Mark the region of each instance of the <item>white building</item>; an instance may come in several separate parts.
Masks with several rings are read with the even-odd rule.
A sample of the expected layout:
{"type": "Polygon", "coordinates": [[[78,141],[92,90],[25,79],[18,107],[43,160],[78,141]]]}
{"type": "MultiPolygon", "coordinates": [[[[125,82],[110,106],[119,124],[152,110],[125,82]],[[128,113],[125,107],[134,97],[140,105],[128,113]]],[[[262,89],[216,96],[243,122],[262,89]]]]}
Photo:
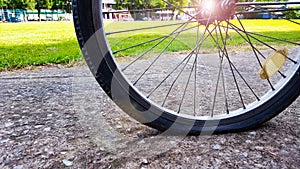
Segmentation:
{"type": "Polygon", "coordinates": [[[104,12],[108,12],[112,10],[113,10],[113,5],[117,4],[116,3],[115,0],[102,0],[102,11],[104,12]]]}

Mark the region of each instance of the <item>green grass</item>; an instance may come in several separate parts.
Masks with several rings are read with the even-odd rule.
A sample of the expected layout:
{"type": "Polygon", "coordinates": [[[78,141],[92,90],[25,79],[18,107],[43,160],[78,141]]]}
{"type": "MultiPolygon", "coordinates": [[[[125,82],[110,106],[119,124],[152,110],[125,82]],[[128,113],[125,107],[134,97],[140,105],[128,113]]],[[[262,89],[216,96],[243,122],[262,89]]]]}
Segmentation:
{"type": "MultiPolygon", "coordinates": [[[[42,65],[54,63],[59,63],[68,64],[82,59],[82,58],[76,38],[72,22],[32,22],[34,23],[29,23],[9,24],[11,23],[0,24],[0,71],[34,65],[42,65]]],[[[243,22],[247,30],[267,34],[276,37],[283,37],[289,40],[296,41],[300,41],[300,26],[287,21],[269,20],[244,20],[243,22]],[[276,27],[280,27],[280,29],[276,29],[276,27]]],[[[112,50],[114,51],[142,42],[165,35],[176,28],[176,26],[167,27],[149,30],[110,35],[108,39],[111,45],[112,50]]],[[[196,42],[195,30],[190,30],[178,36],[176,40],[167,48],[166,52],[175,52],[188,50],[194,47],[196,42]]],[[[105,28],[107,32],[159,25],[166,24],[163,22],[105,22],[105,28]]],[[[241,50],[240,46],[243,46],[246,42],[236,33],[230,30],[229,35],[232,37],[233,41],[228,41],[228,44],[236,50],[241,50]]],[[[143,45],[127,51],[118,53],[116,57],[126,56],[141,53],[158,42],[153,42],[147,45],[143,45]]],[[[156,53],[164,49],[167,44],[173,39],[169,38],[157,47],[152,52],[156,53]]],[[[203,44],[202,49],[205,50],[210,50],[214,46],[209,40],[203,44]]],[[[264,41],[268,41],[274,45],[279,46],[283,45],[282,43],[274,42],[269,39],[263,39],[264,41]]],[[[183,22],[181,21],[173,21],[176,22],[183,22]]]]}
{"type": "Polygon", "coordinates": [[[15,68],[19,68],[27,66],[36,65],[42,65],[52,63],[69,63],[77,60],[81,58],[80,50],[76,40],[73,24],[69,22],[35,22],[33,23],[24,23],[12,24],[10,23],[0,24],[0,70],[15,68]]]}
{"type": "MultiPolygon", "coordinates": [[[[300,26],[292,23],[288,21],[272,20],[243,20],[244,27],[248,30],[246,31],[254,32],[266,35],[292,41],[300,41],[300,26]]],[[[108,39],[111,45],[112,50],[114,51],[122,49],[137,43],[139,43],[162,36],[166,35],[179,26],[173,26],[169,27],[155,29],[138,31],[120,34],[110,35],[108,39]]],[[[196,29],[193,29],[180,34],[172,44],[166,51],[169,52],[175,52],[193,49],[196,45],[196,29]]],[[[110,32],[115,31],[127,29],[131,29],[165,24],[166,23],[160,22],[122,22],[124,23],[116,22],[112,22],[110,23],[106,23],[106,31],[110,32]]],[[[228,40],[226,45],[230,45],[229,50],[241,50],[241,45],[244,50],[250,50],[249,48],[245,49],[246,44],[245,41],[239,34],[232,30],[229,30],[229,34],[232,40],[233,41],[228,40]]],[[[118,53],[116,56],[125,56],[135,54],[139,54],[158,42],[158,41],[151,43],[147,45],[140,46],[130,50],[118,53]]],[[[201,50],[205,52],[216,52],[215,44],[212,43],[212,38],[207,38],[210,40],[204,42],[202,46],[201,45],[201,50]]],[[[260,37],[260,39],[273,45],[276,47],[282,47],[282,45],[289,45],[285,43],[278,42],[268,38],[264,38],[260,37]]],[[[168,38],[168,39],[154,49],[153,52],[156,53],[163,50],[164,48],[172,38],[168,38]]],[[[258,44],[258,48],[262,48],[263,45],[259,44],[256,40],[252,40],[254,44],[258,44]]],[[[239,25],[238,21],[232,21],[235,25],[239,25]]],[[[203,28],[200,28],[200,32],[203,32],[203,28]]],[[[178,22],[183,22],[181,21],[175,21],[178,22]]],[[[219,35],[219,39],[221,38],[219,35]]],[[[296,21],[299,22],[300,20],[296,21]]]]}

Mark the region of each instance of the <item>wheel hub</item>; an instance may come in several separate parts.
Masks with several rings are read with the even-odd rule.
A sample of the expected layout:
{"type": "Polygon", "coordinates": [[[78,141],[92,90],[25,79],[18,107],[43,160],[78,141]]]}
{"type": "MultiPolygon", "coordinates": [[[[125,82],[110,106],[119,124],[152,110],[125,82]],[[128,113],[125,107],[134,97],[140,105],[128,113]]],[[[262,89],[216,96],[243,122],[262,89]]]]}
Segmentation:
{"type": "Polygon", "coordinates": [[[223,21],[232,18],[236,5],[237,0],[202,0],[197,11],[197,19],[199,23],[204,25],[213,23],[215,21],[223,21]]]}

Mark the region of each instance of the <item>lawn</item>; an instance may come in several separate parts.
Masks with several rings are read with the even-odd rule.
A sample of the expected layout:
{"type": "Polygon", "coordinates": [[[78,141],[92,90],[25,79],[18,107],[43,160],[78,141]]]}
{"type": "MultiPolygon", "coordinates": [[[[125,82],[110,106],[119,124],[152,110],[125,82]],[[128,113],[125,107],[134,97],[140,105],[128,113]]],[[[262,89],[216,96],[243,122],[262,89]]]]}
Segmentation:
{"type": "Polygon", "coordinates": [[[68,22],[35,22],[31,23],[22,23],[12,24],[10,23],[0,24],[0,69],[20,68],[25,66],[34,65],[40,65],[52,63],[69,63],[77,60],[81,58],[79,47],[77,43],[75,34],[74,29],[72,23],[68,22]]]}
{"type": "MultiPolygon", "coordinates": [[[[248,31],[262,34],[292,41],[300,41],[300,26],[291,22],[284,20],[242,20],[245,28],[248,31]]],[[[108,39],[111,45],[112,51],[117,51],[126,47],[162,36],[164,36],[176,29],[178,25],[174,26],[155,29],[143,30],[133,32],[109,35],[108,39]]],[[[168,47],[167,51],[172,52],[187,50],[192,49],[196,46],[196,28],[184,32],[180,34],[172,44],[168,47]]],[[[166,24],[163,22],[136,22],[134,23],[130,22],[111,22],[106,24],[106,32],[112,32],[122,30],[127,30],[144,27],[148,27],[166,24]]],[[[241,50],[242,45],[243,50],[250,50],[250,48],[244,49],[246,45],[248,47],[250,46],[245,44],[245,40],[237,33],[233,30],[229,30],[229,35],[232,40],[227,40],[227,45],[231,46],[233,50],[234,49],[241,50]]],[[[114,56],[124,56],[143,53],[147,49],[156,44],[158,41],[151,43],[147,45],[140,46],[133,49],[118,53],[114,56]]],[[[212,42],[211,38],[207,38],[210,39],[205,41],[201,47],[202,52],[216,52],[215,44],[212,42]]],[[[279,48],[287,44],[269,39],[260,37],[260,39],[279,48]]],[[[154,52],[158,52],[163,50],[163,49],[168,43],[173,38],[169,38],[154,49],[154,52]]],[[[263,48],[263,46],[256,41],[252,39],[252,43],[257,44],[257,48],[263,48]]],[[[237,20],[233,20],[232,23],[236,25],[240,25],[237,20]]],[[[204,28],[200,26],[200,32],[203,32],[204,28]]],[[[214,29],[212,25],[210,29],[214,29]]],[[[221,29],[224,31],[225,27],[221,29]]],[[[176,22],[182,22],[181,20],[176,22]]],[[[226,24],[223,25],[226,27],[226,24]]],[[[219,39],[221,38],[219,35],[219,39]]],[[[299,22],[300,20],[296,21],[299,22]]]]}
{"type": "MultiPolygon", "coordinates": [[[[0,24],[0,71],[34,65],[42,65],[54,63],[60,63],[67,64],[75,62],[82,59],[82,58],[76,38],[72,22],[34,22],[32,23],[20,23],[16,24],[4,23],[0,24]]],[[[248,20],[244,22],[246,28],[254,32],[267,33],[272,36],[280,37],[284,37],[289,40],[295,41],[299,41],[300,37],[300,26],[287,21],[257,20],[248,20]],[[276,26],[280,26],[280,30],[276,29],[276,26]]],[[[108,36],[108,39],[111,44],[112,51],[120,50],[134,44],[145,41],[165,35],[177,27],[175,26],[150,30],[138,31],[119,34],[115,34],[108,36]]],[[[195,30],[191,30],[177,36],[178,37],[167,50],[169,52],[189,50],[194,47],[196,42],[195,30]]],[[[132,29],[142,27],[152,26],[166,24],[163,22],[105,22],[105,28],[107,32],[109,32],[127,29],[132,29]]],[[[123,52],[117,53],[117,57],[131,55],[134,53],[140,53],[157,42],[152,42],[151,44],[145,45],[123,52]]],[[[230,35],[234,41],[229,41],[228,44],[235,47],[238,44],[244,44],[244,40],[231,30],[230,35]]],[[[169,37],[165,42],[157,46],[154,51],[159,52],[166,46],[171,39],[169,37]]],[[[203,44],[203,49],[210,49],[213,43],[209,42],[203,44]]],[[[175,21],[179,23],[183,21],[175,21]]],[[[281,44],[277,42],[271,42],[274,43],[281,44]]]]}

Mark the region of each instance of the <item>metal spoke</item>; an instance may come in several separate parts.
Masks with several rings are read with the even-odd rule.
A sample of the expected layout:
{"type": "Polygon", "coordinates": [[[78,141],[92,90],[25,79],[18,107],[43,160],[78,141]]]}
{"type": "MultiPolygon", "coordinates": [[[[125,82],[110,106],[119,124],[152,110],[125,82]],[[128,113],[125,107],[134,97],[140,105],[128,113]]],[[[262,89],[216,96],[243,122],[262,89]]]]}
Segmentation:
{"type": "Polygon", "coordinates": [[[191,53],[185,57],[171,72],[156,86],[148,95],[147,98],[149,98],[162,84],[176,71],[185,61],[186,60],[191,57],[192,53],[191,53]]]}
{"type": "Polygon", "coordinates": [[[181,31],[175,32],[171,34],[163,36],[149,40],[135,45],[130,46],[126,48],[121,49],[113,52],[113,54],[116,54],[120,52],[128,50],[133,48],[138,47],[142,45],[148,44],[149,43],[154,42],[163,38],[167,38],[173,36],[171,35],[179,34],[179,33],[187,31],[195,28],[196,27],[198,26],[194,26],[189,28],[188,28],[181,31]]]}
{"type": "Polygon", "coordinates": [[[281,39],[278,38],[265,35],[259,33],[246,31],[241,29],[234,25],[238,30],[246,34],[248,34],[248,36],[254,37],[250,35],[254,35],[259,36],[266,38],[279,41],[288,43],[296,45],[300,45],[300,43],[290,41],[281,39]]]}
{"type": "Polygon", "coordinates": [[[296,24],[300,25],[300,23],[292,20],[288,18],[286,18],[286,20],[296,24]]]}
{"type": "MultiPolygon", "coordinates": [[[[198,50],[197,52],[195,55],[196,59],[195,57],[195,67],[194,71],[195,69],[194,76],[194,116],[196,116],[196,108],[197,96],[196,98],[197,94],[197,73],[198,57],[198,50]]],[[[199,40],[199,32],[200,26],[201,25],[197,24],[196,39],[196,44],[198,44],[199,40]]],[[[198,48],[199,51],[200,49],[198,48]]]]}
{"type": "MultiPolygon", "coordinates": [[[[245,7],[258,6],[267,5],[265,6],[270,5],[295,5],[300,4],[300,2],[290,2],[284,1],[286,2],[238,2],[235,4],[237,8],[238,7],[245,7]]],[[[178,8],[198,8],[200,7],[195,5],[200,5],[198,4],[200,3],[196,4],[193,6],[178,6],[178,8]]],[[[170,7],[169,9],[171,9],[170,7]]]]}
{"type": "MultiPolygon", "coordinates": [[[[186,24],[186,22],[182,22],[180,23],[176,23],[164,25],[154,26],[141,28],[133,29],[118,31],[110,32],[106,33],[106,35],[110,35],[114,34],[123,33],[137,31],[141,30],[154,29],[159,28],[172,26],[186,24]]],[[[196,21],[192,21],[189,23],[198,22],[196,21]]]]}
{"type": "MultiPolygon", "coordinates": [[[[244,109],[246,109],[246,107],[244,103],[243,97],[242,97],[240,89],[238,84],[237,81],[236,77],[231,64],[230,63],[231,61],[228,54],[226,46],[226,39],[224,39],[220,26],[218,26],[219,28],[220,33],[221,41],[223,44],[224,45],[224,49],[225,55],[228,61],[232,75],[234,79],[234,82],[238,92],[240,99],[244,109]]],[[[228,27],[228,22],[227,25],[228,27]]],[[[228,32],[228,29],[227,30],[228,32]]]]}
{"type": "Polygon", "coordinates": [[[260,99],[254,91],[250,85],[238,70],[234,64],[230,61],[230,64],[238,74],[242,80],[243,80],[246,85],[250,90],[254,96],[255,96],[258,101],[260,101],[260,99]]]}
{"type": "Polygon", "coordinates": [[[236,3],[236,6],[239,7],[244,7],[251,6],[255,5],[253,6],[269,5],[293,5],[300,4],[300,2],[240,2],[236,3]]]}
{"type": "MultiPolygon", "coordinates": [[[[213,117],[215,107],[216,103],[216,98],[218,90],[219,84],[221,74],[221,70],[223,73],[223,67],[222,67],[224,55],[224,51],[222,55],[221,54],[221,47],[219,43],[218,32],[216,28],[215,32],[216,36],[216,41],[213,37],[210,31],[209,33],[210,35],[213,40],[215,40],[215,44],[216,44],[218,48],[218,52],[220,63],[219,69],[218,71],[218,75],[215,91],[213,101],[212,110],[210,116],[213,117]]],[[[225,93],[224,92],[225,96],[226,108],[228,110],[227,98],[225,93]]],[[[216,25],[216,23],[213,24],[217,27],[217,26],[219,23],[218,21],[216,25]]],[[[223,88],[224,86],[224,81],[223,82],[223,88]]],[[[224,78],[222,79],[224,80],[224,78]]]]}
{"type": "MultiPolygon", "coordinates": [[[[197,22],[204,21],[208,21],[211,19],[197,19],[196,15],[197,16],[201,11],[198,11],[194,16],[188,13],[183,10],[182,11],[182,7],[177,6],[165,0],[162,0],[162,1],[171,6],[175,8],[181,12],[187,15],[193,19],[197,20],[197,22]]],[[[197,6],[196,8],[198,8],[197,6]]]]}
{"type": "MultiPolygon", "coordinates": [[[[281,34],[269,33],[248,29],[246,22],[237,17],[238,14],[247,14],[269,12],[280,12],[300,9],[296,8],[292,9],[272,8],[264,9],[263,5],[280,4],[292,4],[287,2],[271,2],[237,3],[234,7],[234,0],[223,4],[215,4],[215,14],[207,13],[211,10],[206,8],[202,2],[194,7],[182,7],[174,5],[166,0],[162,0],[168,6],[164,9],[174,9],[185,15],[181,18],[188,18],[187,21],[181,21],[146,25],[138,27],[128,27],[123,30],[119,29],[106,33],[107,37],[124,33],[128,33],[137,31],[145,33],[162,28],[169,30],[165,33],[154,34],[145,38],[130,42],[126,45],[114,46],[115,51],[111,52],[113,55],[134,52],[132,59],[123,65],[121,69],[124,76],[128,75],[134,88],[141,90],[142,98],[159,105],[162,110],[170,111],[174,116],[183,117],[199,120],[198,116],[210,117],[215,119],[239,116],[240,114],[247,113],[253,109],[257,105],[268,103],[271,97],[281,91],[277,87],[289,80],[288,76],[290,72],[285,72],[289,67],[294,65],[289,62],[297,63],[293,58],[294,51],[289,51],[286,57],[289,61],[283,64],[284,67],[277,71],[270,72],[276,75],[269,79],[259,81],[259,83],[255,84],[258,77],[252,77],[252,73],[247,73],[249,68],[255,71],[258,68],[264,69],[268,63],[268,59],[273,59],[269,53],[277,50],[282,43],[292,48],[300,46],[300,42],[294,38],[288,39],[281,34]],[[231,45],[239,44],[240,42],[246,45],[247,51],[251,50],[249,57],[241,58],[236,55],[231,53],[231,45]],[[174,60],[171,57],[172,64],[168,63],[170,58],[163,58],[167,53],[173,49],[174,44],[180,51],[179,57],[174,60]],[[176,46],[181,37],[185,40],[189,51],[185,51],[181,52],[181,47],[176,46]],[[207,45],[213,47],[208,50],[216,53],[207,55],[202,50],[207,45]],[[239,61],[253,61],[248,67],[243,67],[239,61]],[[146,90],[143,84],[146,79],[153,79],[153,83],[148,84],[146,90]],[[209,98],[207,103],[202,104],[202,95],[209,98]],[[234,16],[237,18],[237,23],[229,19],[234,16]],[[194,8],[196,9],[187,11],[182,8],[194,8]],[[160,76],[152,73],[161,71],[160,76]],[[260,89],[252,88],[257,84],[260,89]],[[202,77],[209,80],[202,82],[202,77]],[[189,35],[195,40],[190,41],[189,35]],[[186,112],[188,116],[181,115],[186,112]],[[207,88],[202,85],[208,84],[207,88]],[[274,91],[269,93],[270,88],[274,91]],[[253,6],[250,4],[255,4],[258,6],[253,6]],[[184,36],[187,32],[189,36],[184,36]],[[260,9],[257,7],[262,4],[260,9]],[[202,108],[205,114],[202,114],[202,108]]],[[[296,20],[292,20],[288,18],[282,18],[286,24],[293,25],[292,23],[300,25],[296,20]]],[[[147,13],[147,17],[158,19],[156,13],[147,13]]],[[[130,12],[139,12],[144,10],[139,9],[137,10],[129,10],[130,12]]],[[[154,11],[158,9],[146,9],[146,11],[154,11]]],[[[282,55],[279,59],[286,60],[282,55]]],[[[132,13],[128,13],[127,15],[133,15],[132,13]]],[[[271,24],[270,27],[276,27],[271,24]]]]}
{"type": "MultiPolygon", "coordinates": [[[[215,32],[216,38],[215,40],[210,32],[210,34],[213,41],[214,40],[215,43],[213,44],[216,44],[218,49],[218,53],[220,62],[220,65],[219,74],[221,70],[222,70],[222,83],[224,95],[225,102],[226,112],[229,113],[228,103],[225,87],[224,72],[223,67],[223,63],[224,55],[225,55],[224,51],[221,50],[221,47],[219,43],[218,32],[216,28],[215,32]],[[221,54],[222,52],[222,56],[221,54]]],[[[215,93],[213,105],[211,116],[213,116],[214,106],[215,108],[216,93],[215,93]]],[[[217,21],[215,22],[214,21],[214,25],[216,25],[216,23],[217,22],[218,25],[219,21],[218,23],[217,21]]],[[[218,76],[218,81],[219,81],[219,75],[218,76]]],[[[218,86],[218,85],[219,84],[215,85],[218,86]]],[[[216,89],[217,91],[217,86],[216,89]]],[[[218,83],[220,82],[218,82],[216,82],[218,83]]]]}
{"type": "MultiPolygon", "coordinates": [[[[174,41],[179,35],[181,33],[177,34],[172,38],[172,39],[165,47],[160,53],[154,60],[146,69],[133,84],[134,85],[136,85],[140,79],[144,76],[147,71],[151,68],[154,63],[156,63],[156,62],[168,48],[174,41]]],[[[181,28],[184,29],[187,25],[187,24],[181,28]]]]}
{"type": "MultiPolygon", "coordinates": [[[[210,35],[205,36],[207,37],[204,37],[206,32],[209,25],[210,19],[211,14],[210,14],[206,24],[204,32],[201,38],[202,38],[199,42],[200,43],[197,43],[196,42],[196,48],[195,48],[197,51],[195,58],[195,60],[193,64],[193,66],[188,79],[184,93],[179,107],[178,113],[179,113],[183,102],[187,87],[190,80],[190,78],[192,74],[195,63],[197,60],[197,56],[200,49],[200,47],[205,39],[210,35]]],[[[163,104],[164,105],[167,98],[172,88],[172,86],[168,92],[167,96],[166,96],[164,101],[163,104]]],[[[175,80],[172,85],[173,86],[177,80],[176,79],[180,76],[182,72],[181,71],[178,76],[175,80]]],[[[196,96],[194,96],[194,116],[195,114],[195,98],[196,96]]],[[[197,37],[197,41],[198,42],[198,35],[197,37]]],[[[183,67],[182,71],[185,69],[183,67]]],[[[196,79],[196,74],[195,77],[196,79]]],[[[193,94],[195,95],[195,93],[193,94]]],[[[198,29],[199,31],[199,28],[198,29]]],[[[195,91],[195,88],[194,89],[195,91]]]]}
{"type": "MultiPolygon", "coordinates": [[[[239,28],[235,25],[229,22],[228,22],[233,30],[235,30],[242,38],[246,40],[246,42],[250,44],[248,40],[243,36],[238,32],[240,31],[246,34],[246,33],[250,33],[246,31],[246,32],[239,28]]],[[[275,51],[277,51],[277,49],[264,42],[257,38],[251,35],[251,33],[247,35],[252,38],[266,46],[275,51]]],[[[292,62],[296,64],[297,64],[297,61],[296,61],[289,57],[285,55],[286,58],[292,62]]],[[[261,36],[265,37],[262,35],[258,35],[256,36],[261,36]]],[[[253,34],[255,34],[254,32],[253,34]]]]}
{"type": "Polygon", "coordinates": [[[226,88],[225,83],[224,70],[222,65],[221,64],[222,68],[222,80],[223,90],[225,98],[224,97],[225,101],[226,113],[229,114],[229,106],[227,96],[226,88]]]}
{"type": "Polygon", "coordinates": [[[189,57],[187,61],[184,65],[182,69],[181,70],[172,83],[167,93],[167,95],[166,95],[162,104],[162,106],[164,106],[167,99],[175,83],[178,79],[184,70],[186,66],[189,62],[191,58],[193,53],[195,52],[193,51],[188,55],[189,57]]]}
{"type": "Polygon", "coordinates": [[[220,64],[218,72],[218,76],[215,90],[214,96],[212,109],[211,114],[210,116],[213,117],[215,107],[216,103],[216,99],[218,91],[219,83],[221,75],[223,61],[223,57],[221,57],[220,64]]]}
{"type": "MultiPolygon", "coordinates": [[[[187,25],[188,24],[190,20],[188,20],[188,21],[181,25],[177,28],[167,35],[162,39],[150,48],[144,52],[138,57],[133,61],[121,70],[124,71],[130,66],[138,60],[142,58],[144,56],[149,52],[154,49],[154,48],[160,44],[166,39],[167,39],[169,35],[174,34],[174,32],[175,32],[185,25],[187,25]]],[[[180,30],[178,34],[181,33],[180,30]]]]}
{"type": "MultiPolygon", "coordinates": [[[[245,29],[239,18],[237,18],[238,21],[241,26],[243,31],[244,31],[245,34],[252,49],[253,53],[254,53],[257,60],[259,64],[260,68],[262,68],[264,70],[262,65],[261,61],[260,61],[256,51],[254,48],[254,46],[251,41],[248,35],[248,33],[246,33],[245,29]]],[[[272,84],[270,80],[268,78],[267,80],[272,90],[276,90],[275,89],[272,84]]]]}
{"type": "MultiPolygon", "coordinates": [[[[250,90],[259,102],[260,99],[259,98],[250,85],[243,76],[233,63],[229,60],[230,64],[238,74],[242,80],[243,80],[246,85],[250,90]]],[[[222,52],[227,58],[226,54],[223,49],[222,50],[219,44],[218,44],[216,39],[215,39],[211,33],[210,31],[209,33],[210,35],[215,44],[217,44],[218,48],[219,51],[222,52]]]]}
{"type": "Polygon", "coordinates": [[[195,64],[197,59],[196,55],[193,63],[192,68],[189,74],[188,79],[185,86],[184,92],[182,96],[181,101],[179,105],[179,107],[177,113],[180,113],[182,104],[184,100],[184,98],[186,94],[187,89],[192,75],[194,68],[196,65],[195,64]]]}
{"type": "MultiPolygon", "coordinates": [[[[175,79],[172,83],[171,86],[168,91],[163,102],[162,106],[164,106],[165,103],[175,83],[181,75],[183,71],[188,63],[190,59],[189,57],[189,59],[184,66],[175,79]]],[[[199,51],[198,50],[203,43],[204,41],[209,35],[205,36],[207,28],[206,26],[206,29],[205,29],[203,34],[202,35],[201,39],[197,45],[196,43],[196,47],[191,51],[189,55],[193,56],[191,55],[194,54],[195,50],[199,51]]],[[[216,28],[217,27],[213,28],[216,29],[216,28]]]]}
{"type": "MultiPolygon", "coordinates": [[[[192,56],[195,52],[195,50],[196,50],[202,45],[198,45],[201,43],[199,42],[197,46],[181,61],[166,77],[150,92],[147,97],[148,98],[164,83],[179,67],[186,59],[192,56]]],[[[206,40],[208,36],[208,35],[203,39],[202,40],[202,41],[206,40]]]]}
{"type": "Polygon", "coordinates": [[[288,43],[296,45],[300,45],[300,43],[290,41],[277,38],[268,36],[267,35],[263,35],[258,33],[253,32],[243,31],[249,35],[253,34],[254,35],[263,37],[275,40],[288,43]]]}
{"type": "Polygon", "coordinates": [[[300,8],[290,8],[286,9],[281,9],[267,10],[261,10],[249,11],[245,11],[237,12],[234,14],[252,14],[263,13],[278,12],[292,11],[296,10],[294,11],[300,10],[300,8]]]}
{"type": "MultiPolygon", "coordinates": [[[[224,51],[222,51],[220,45],[219,46],[219,41],[217,33],[217,31],[215,32],[216,34],[216,43],[218,47],[218,52],[221,65],[220,63],[220,69],[222,69],[222,84],[223,88],[224,96],[225,101],[226,113],[229,114],[229,109],[227,96],[225,86],[225,82],[224,71],[223,66],[222,62],[223,64],[224,55],[225,55],[224,51]],[[221,57],[221,52],[222,52],[222,56],[221,57]]],[[[228,32],[228,24],[225,33],[226,31],[226,38],[227,40],[228,32]]],[[[225,27],[224,28],[225,30],[225,27]]]]}
{"type": "MultiPolygon", "coordinates": [[[[230,24],[231,28],[233,28],[233,30],[237,33],[248,43],[250,43],[248,41],[239,31],[234,28],[231,26],[237,27],[229,22],[228,23],[230,24]]],[[[266,57],[254,46],[253,46],[256,52],[264,59],[266,59],[266,57]]],[[[284,78],[287,77],[280,71],[277,72],[284,78]]],[[[271,50],[272,49],[274,48],[270,46],[271,50]]],[[[276,50],[275,47],[274,50],[276,50]]],[[[288,58],[287,55],[286,57],[288,58]]],[[[250,37],[252,37],[251,35],[250,37]]]]}

